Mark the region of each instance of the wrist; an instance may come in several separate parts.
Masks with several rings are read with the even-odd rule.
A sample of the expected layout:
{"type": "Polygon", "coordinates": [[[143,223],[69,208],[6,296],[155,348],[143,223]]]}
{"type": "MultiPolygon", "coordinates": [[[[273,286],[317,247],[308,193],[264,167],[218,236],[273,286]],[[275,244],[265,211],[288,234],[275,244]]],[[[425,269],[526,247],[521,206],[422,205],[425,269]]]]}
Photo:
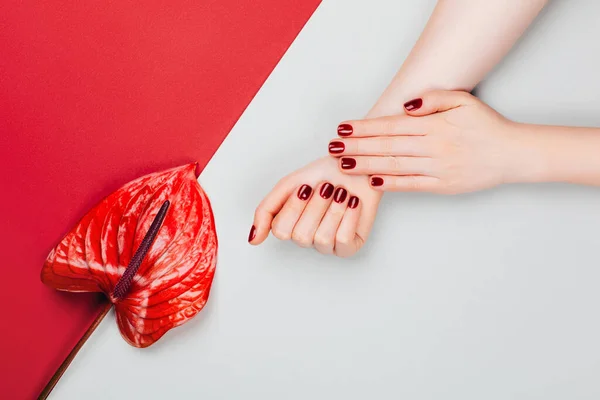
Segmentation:
{"type": "MultiPolygon", "coordinates": [[[[405,64],[400,69],[367,114],[367,118],[374,118],[393,115],[405,114],[404,103],[422,95],[424,92],[438,86],[431,84],[429,77],[421,78],[415,73],[419,71],[408,71],[410,66],[405,64]]],[[[447,87],[442,85],[440,88],[447,87]]]]}
{"type": "Polygon", "coordinates": [[[506,143],[507,143],[504,160],[504,166],[503,183],[529,183],[546,181],[549,173],[549,154],[552,152],[547,148],[548,143],[544,143],[543,136],[538,133],[531,125],[509,121],[505,128],[506,143]]]}
{"type": "Polygon", "coordinates": [[[514,161],[509,163],[507,181],[515,183],[524,182],[561,182],[591,185],[600,185],[600,158],[598,154],[600,147],[600,129],[519,124],[514,124],[510,131],[512,143],[510,156],[514,161]]]}
{"type": "Polygon", "coordinates": [[[401,115],[405,114],[403,105],[404,103],[400,100],[386,96],[383,94],[365,116],[366,119],[376,118],[394,115],[401,115]]]}

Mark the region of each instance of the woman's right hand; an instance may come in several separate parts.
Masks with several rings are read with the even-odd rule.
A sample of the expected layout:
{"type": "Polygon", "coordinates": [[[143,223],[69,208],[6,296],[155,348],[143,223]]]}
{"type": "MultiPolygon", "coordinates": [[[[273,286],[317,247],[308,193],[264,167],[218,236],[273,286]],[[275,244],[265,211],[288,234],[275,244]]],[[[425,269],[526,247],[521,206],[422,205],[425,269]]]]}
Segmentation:
{"type": "Polygon", "coordinates": [[[251,244],[257,245],[263,242],[271,231],[276,238],[283,240],[292,240],[302,247],[314,247],[323,254],[334,254],[341,257],[353,256],[364,244],[371,230],[382,194],[372,189],[367,176],[353,176],[344,174],[338,170],[337,159],[327,156],[313,162],[283,178],[264,199],[256,210],[253,225],[248,239],[251,244]]]}

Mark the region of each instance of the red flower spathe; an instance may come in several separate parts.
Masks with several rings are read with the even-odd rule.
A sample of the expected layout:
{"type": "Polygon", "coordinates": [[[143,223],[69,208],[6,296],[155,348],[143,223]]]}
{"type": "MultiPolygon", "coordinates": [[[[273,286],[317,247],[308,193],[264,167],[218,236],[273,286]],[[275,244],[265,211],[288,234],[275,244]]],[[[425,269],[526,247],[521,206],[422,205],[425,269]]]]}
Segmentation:
{"type": "Polygon", "coordinates": [[[128,183],[109,196],[87,213],[79,223],[50,253],[42,270],[41,278],[45,284],[59,290],[74,292],[104,292],[115,306],[115,312],[120,332],[127,342],[136,347],[147,347],[154,343],[169,330],[184,323],[198,313],[207,302],[216,266],[217,242],[214,220],[209,200],[198,183],[195,173],[196,163],[148,175],[128,183]],[[115,296],[114,290],[161,208],[168,201],[168,208],[157,234],[123,297],[115,296]]]}

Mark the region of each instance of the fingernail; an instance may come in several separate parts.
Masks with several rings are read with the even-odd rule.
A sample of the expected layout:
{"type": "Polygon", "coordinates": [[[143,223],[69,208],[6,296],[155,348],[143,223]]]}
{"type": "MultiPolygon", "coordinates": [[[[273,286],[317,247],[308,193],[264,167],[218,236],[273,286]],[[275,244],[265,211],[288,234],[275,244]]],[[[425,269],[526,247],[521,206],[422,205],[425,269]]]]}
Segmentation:
{"type": "Polygon", "coordinates": [[[341,168],[344,169],[351,169],[355,168],[356,164],[356,160],[353,158],[342,158],[341,161],[341,168]]]}
{"type": "Polygon", "coordinates": [[[381,186],[383,185],[384,181],[382,178],[378,177],[372,177],[371,180],[371,185],[376,187],[381,186]]]}
{"type": "Polygon", "coordinates": [[[359,198],[355,196],[351,196],[349,200],[348,206],[349,208],[354,209],[358,206],[359,202],[359,198]]]}
{"type": "Polygon", "coordinates": [[[339,154],[345,151],[345,146],[343,142],[338,141],[334,141],[329,143],[329,152],[333,154],[339,154]]]}
{"type": "Polygon", "coordinates": [[[255,239],[256,233],[256,228],[253,224],[252,226],[248,237],[248,242],[250,242],[255,239]]]}
{"type": "Polygon", "coordinates": [[[349,124],[340,124],[338,127],[337,131],[339,136],[349,136],[353,133],[353,129],[351,125],[349,124]]]}
{"type": "Polygon", "coordinates": [[[418,109],[421,108],[423,102],[421,98],[417,98],[407,102],[404,104],[404,108],[408,111],[413,111],[418,109]]]}
{"type": "Polygon", "coordinates": [[[333,185],[329,183],[326,183],[321,187],[320,192],[320,196],[324,199],[329,199],[332,195],[334,190],[334,186],[333,185]]]}
{"type": "Polygon", "coordinates": [[[298,191],[297,195],[299,199],[303,200],[307,200],[310,196],[312,192],[312,188],[309,185],[303,184],[298,191]]]}
{"type": "Polygon", "coordinates": [[[345,200],[347,196],[347,190],[343,188],[339,187],[338,187],[335,192],[334,197],[334,201],[338,203],[343,203],[345,200]]]}

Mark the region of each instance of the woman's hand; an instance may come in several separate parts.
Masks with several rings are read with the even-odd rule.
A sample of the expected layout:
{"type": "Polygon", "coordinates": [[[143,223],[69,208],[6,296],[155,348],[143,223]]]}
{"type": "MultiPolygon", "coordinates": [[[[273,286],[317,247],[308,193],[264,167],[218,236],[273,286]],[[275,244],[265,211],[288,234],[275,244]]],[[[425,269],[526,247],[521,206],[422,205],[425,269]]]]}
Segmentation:
{"type": "Polygon", "coordinates": [[[405,104],[405,115],[350,121],[341,124],[338,130],[340,137],[329,143],[329,154],[339,158],[338,163],[340,171],[348,175],[370,175],[370,185],[378,191],[422,191],[447,194],[454,194],[485,189],[516,179],[521,172],[517,169],[518,135],[514,134],[516,124],[506,119],[473,96],[465,92],[434,91],[405,104]]]}
{"type": "Polygon", "coordinates": [[[345,258],[356,253],[366,241],[373,224],[381,196],[381,192],[374,191],[369,185],[368,177],[345,175],[338,170],[336,159],[326,156],[283,178],[259,205],[255,213],[254,222],[249,235],[249,242],[254,245],[261,244],[272,230],[274,237],[283,240],[292,240],[302,247],[314,247],[323,254],[334,254],[345,258]]]}

